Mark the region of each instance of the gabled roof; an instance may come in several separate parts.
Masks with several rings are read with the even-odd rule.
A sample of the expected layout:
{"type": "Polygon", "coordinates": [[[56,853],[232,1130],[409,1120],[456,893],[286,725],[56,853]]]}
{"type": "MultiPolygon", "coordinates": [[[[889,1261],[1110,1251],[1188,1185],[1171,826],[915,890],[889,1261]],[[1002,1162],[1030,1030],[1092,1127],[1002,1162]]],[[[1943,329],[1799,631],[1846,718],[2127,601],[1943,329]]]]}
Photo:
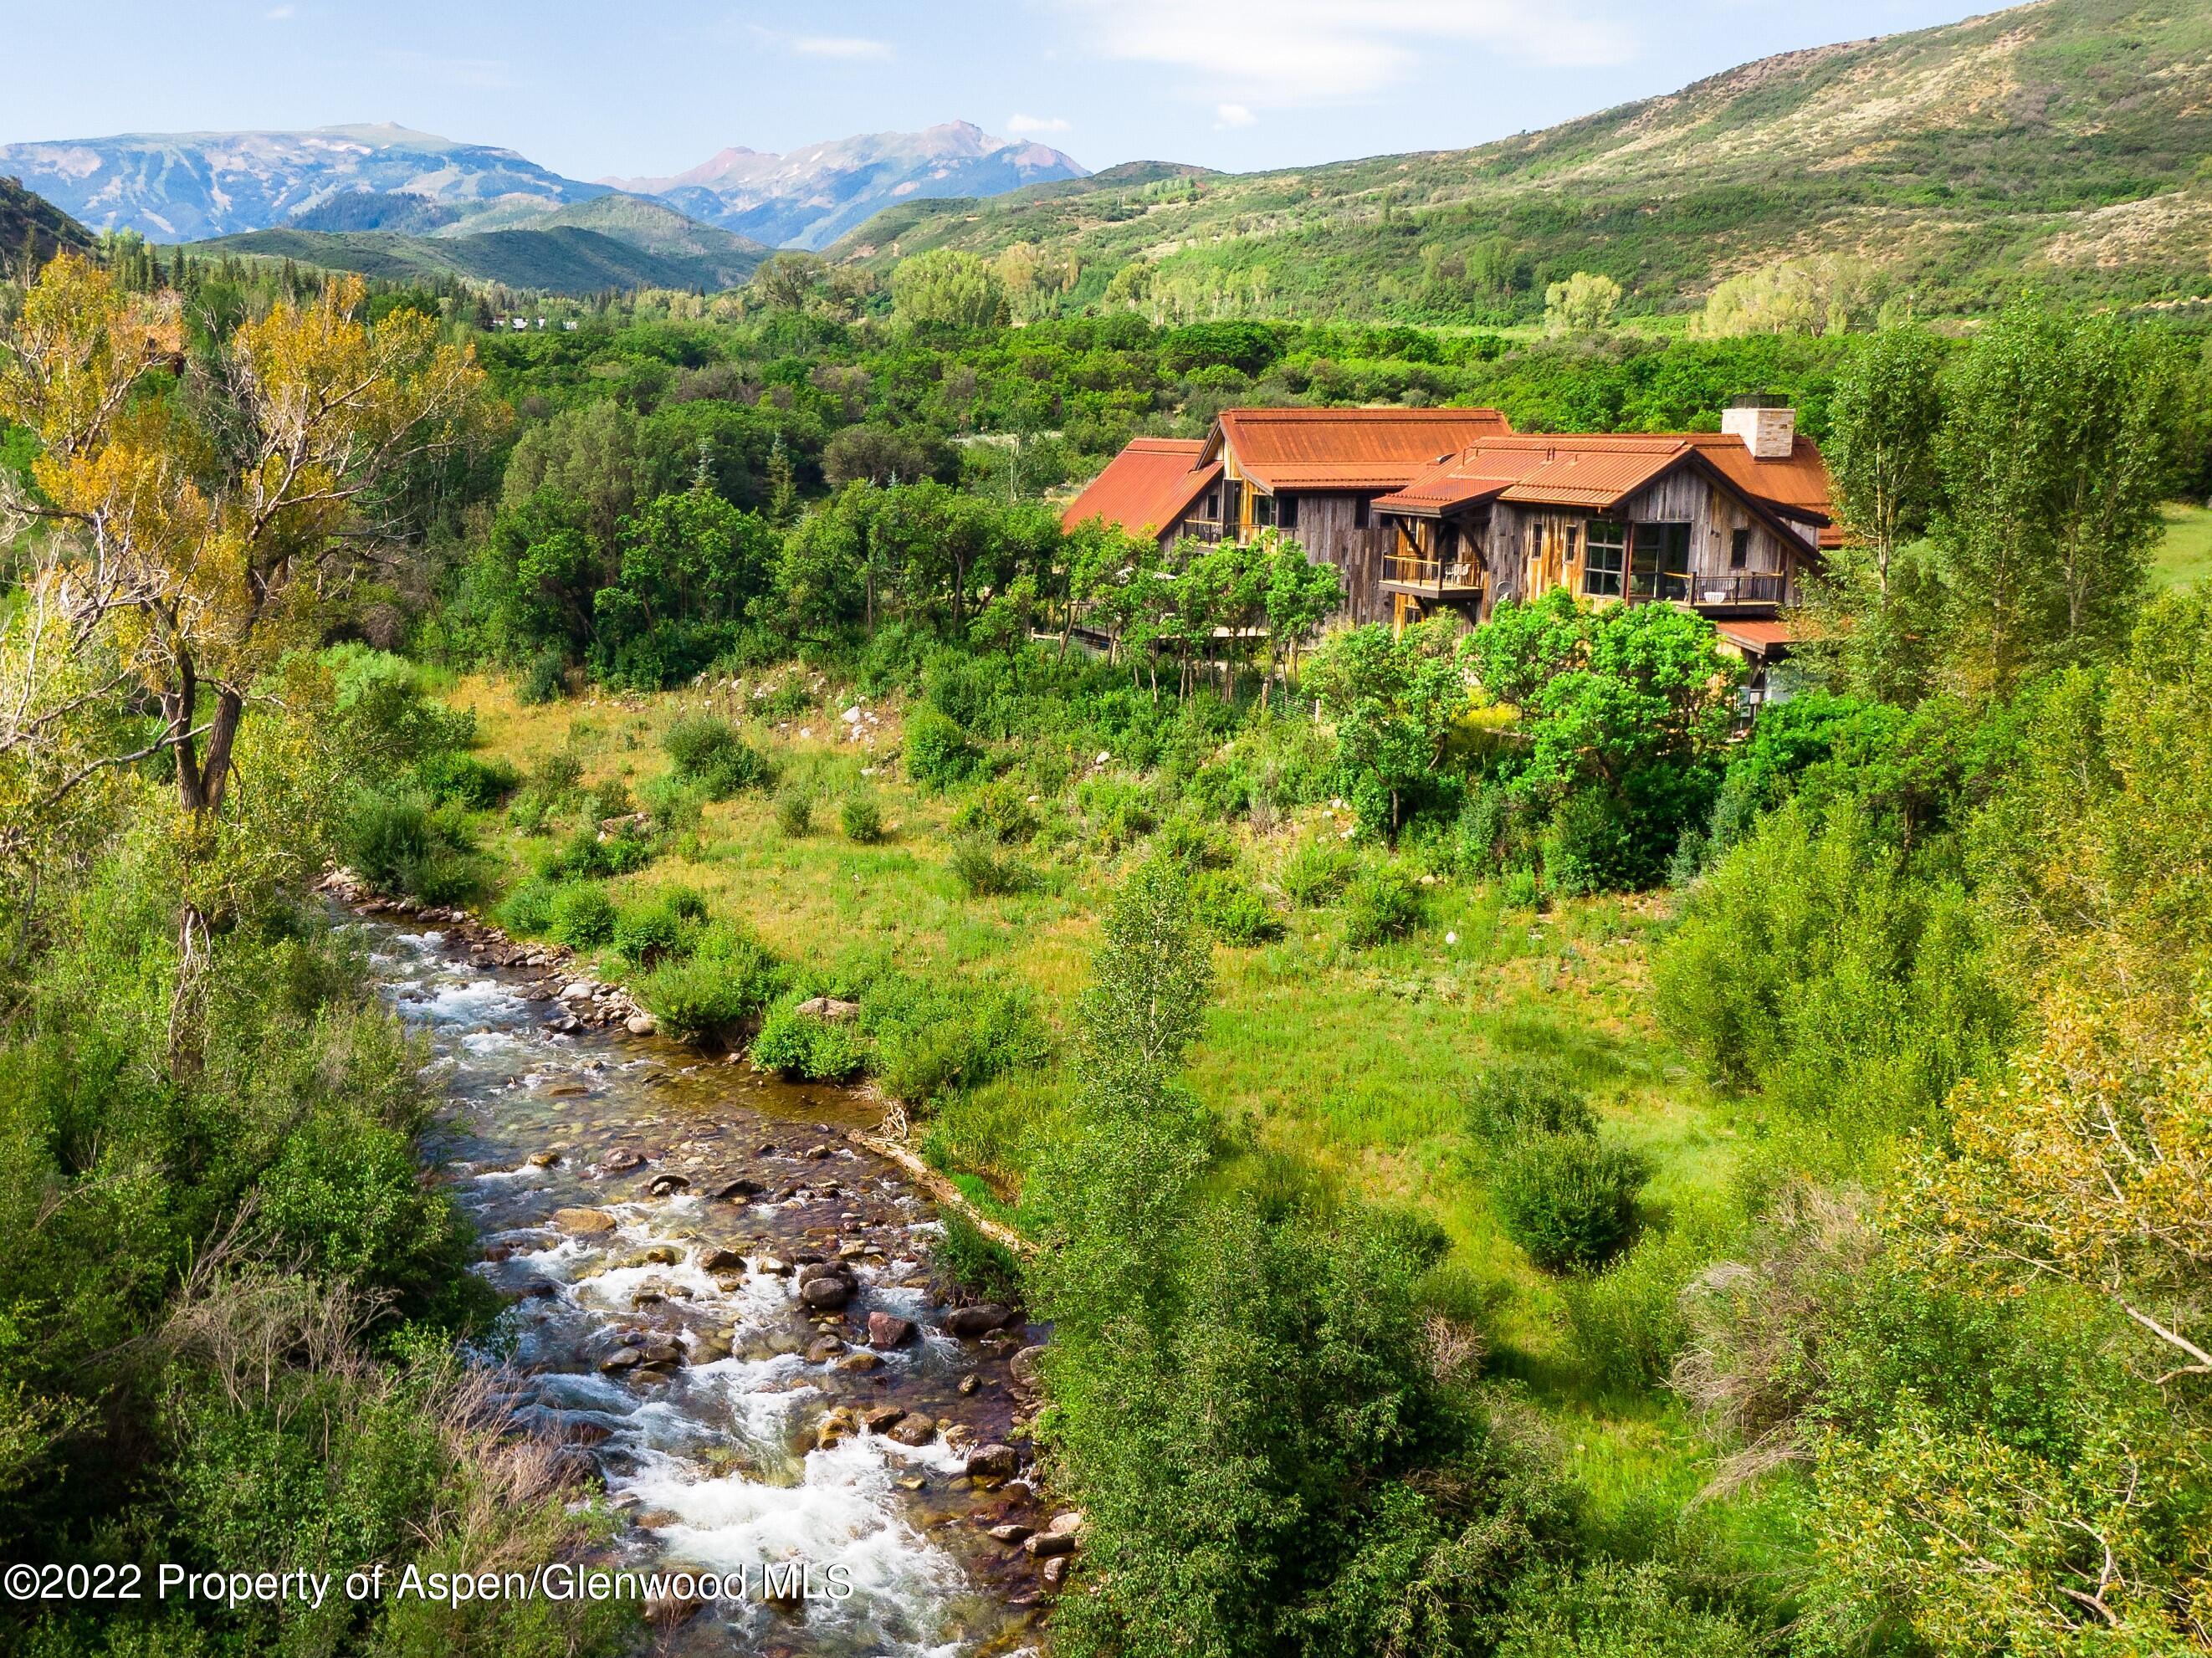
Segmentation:
{"type": "Polygon", "coordinates": [[[1402,489],[1374,503],[1379,510],[1432,515],[1487,500],[1584,507],[1602,511],[1643,488],[1694,453],[1691,446],[1675,436],[1635,434],[1534,435],[1485,438],[1465,451],[1425,469],[1402,489]]]}
{"type": "Polygon", "coordinates": [[[1222,475],[1218,463],[1200,465],[1201,440],[1140,437],[1131,441],[1082,492],[1063,513],[1062,526],[1069,530],[1093,517],[1118,525],[1129,533],[1158,535],[1173,524],[1200,494],[1222,475]]]}
{"type": "MultiPolygon", "coordinates": [[[[1379,511],[1434,517],[1487,501],[1609,510],[1679,465],[1692,465],[1715,477],[1770,519],[1818,527],[1827,525],[1827,478],[1816,446],[1802,437],[1789,460],[1754,460],[1740,438],[1720,434],[1530,434],[1486,438],[1422,471],[1404,488],[1374,502],[1379,511]]],[[[1824,532],[1821,545],[1836,544],[1824,532]]]]}
{"type": "Polygon", "coordinates": [[[1204,445],[1203,459],[1218,462],[1226,451],[1239,472],[1263,489],[1395,489],[1440,458],[1461,451],[1481,438],[1510,433],[1504,416],[1494,408],[1243,408],[1222,410],[1204,445]]]}
{"type": "Polygon", "coordinates": [[[1740,439],[1730,434],[1698,433],[1681,434],[1743,491],[1758,497],[1784,515],[1812,521],[1821,528],[1820,544],[1825,547],[1841,545],[1841,530],[1832,524],[1831,485],[1826,465],[1815,441],[1802,434],[1796,435],[1790,456],[1768,460],[1757,459],[1740,439]]]}

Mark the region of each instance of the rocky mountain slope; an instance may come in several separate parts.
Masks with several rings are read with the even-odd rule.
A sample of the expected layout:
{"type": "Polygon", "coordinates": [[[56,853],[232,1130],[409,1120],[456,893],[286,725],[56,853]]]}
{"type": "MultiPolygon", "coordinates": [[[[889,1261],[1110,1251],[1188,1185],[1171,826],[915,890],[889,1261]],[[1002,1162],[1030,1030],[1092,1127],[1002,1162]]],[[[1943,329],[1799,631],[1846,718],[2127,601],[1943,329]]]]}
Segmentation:
{"type": "Polygon", "coordinates": [[[82,225],[12,177],[0,177],[0,274],[13,274],[22,261],[27,241],[35,249],[35,258],[43,262],[62,248],[83,252],[92,247],[94,240],[82,225]]]}
{"type": "Polygon", "coordinates": [[[0,174],[12,174],[96,230],[128,228],[164,244],[276,227],[350,191],[401,192],[458,209],[518,195],[550,208],[605,194],[605,187],[565,179],[506,149],[460,143],[390,125],[332,126],[305,131],[124,135],[103,138],[0,145],[0,174]]]}
{"type": "Polygon", "coordinates": [[[1072,303],[1095,301],[1120,268],[1149,262],[1149,305],[1164,314],[1317,314],[1505,323],[1540,314],[1544,282],[1580,268],[1606,272],[1628,288],[1630,309],[1685,309],[1725,276],[1787,258],[1819,265],[1849,309],[1895,301],[1926,312],[1980,310],[2022,287],[2142,301],[2192,301],[2212,292],[2205,257],[2212,224],[2212,6],[2168,0],[2045,0],[1949,26],[1781,54],[1665,94],[1476,149],[1388,156],[1274,173],[1146,178],[1141,167],[980,202],[920,201],[893,205],[842,240],[836,256],[881,264],[939,245],[990,252],[1023,240],[1082,267],[1072,303]]]}
{"type": "Polygon", "coordinates": [[[1087,176],[1082,165],[1049,146],[1000,139],[964,121],[942,124],[915,133],[874,133],[811,145],[781,155],[732,147],[684,173],[663,178],[602,179],[600,184],[625,191],[662,197],[690,216],[771,246],[822,248],[890,203],[947,197],[988,197],[1026,185],[1087,176]]]}

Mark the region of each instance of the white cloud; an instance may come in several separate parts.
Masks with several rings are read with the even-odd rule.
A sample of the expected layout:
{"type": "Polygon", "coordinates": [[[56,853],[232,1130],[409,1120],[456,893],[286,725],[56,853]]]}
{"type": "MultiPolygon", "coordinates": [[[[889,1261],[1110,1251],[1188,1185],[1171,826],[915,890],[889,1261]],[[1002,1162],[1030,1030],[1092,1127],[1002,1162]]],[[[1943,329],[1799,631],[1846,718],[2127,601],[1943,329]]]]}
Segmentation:
{"type": "Polygon", "coordinates": [[[1246,106],[1235,103],[1222,103],[1217,106],[1217,118],[1214,127],[1218,131],[1249,127],[1255,124],[1258,118],[1246,106]]]}
{"type": "Polygon", "coordinates": [[[295,7],[290,4],[279,4],[270,9],[264,13],[264,20],[271,21],[282,21],[292,20],[296,15],[295,7]]]}
{"type": "Polygon", "coordinates": [[[1019,135],[1067,132],[1072,125],[1066,119],[1057,117],[1040,117],[1018,112],[1007,117],[1006,127],[1008,133],[1019,135]]]}
{"type": "Polygon", "coordinates": [[[894,54],[889,42],[867,38],[808,36],[794,39],[792,43],[793,50],[801,55],[838,59],[890,59],[894,54]]]}
{"type": "Polygon", "coordinates": [[[1636,40],[1626,28],[1596,15],[1575,14],[1589,0],[1566,0],[1565,6],[1529,7],[1519,0],[1370,0],[1355,6],[1336,0],[1212,0],[1200,8],[1182,0],[1058,0],[1087,21],[1093,46],[1111,57],[1184,69],[1203,78],[1192,89],[1234,93],[1239,107],[1295,107],[1372,94],[1410,78],[1427,57],[1473,46],[1495,54],[1500,69],[1524,64],[1553,67],[1590,67],[1626,62],[1635,55],[1636,40]]]}

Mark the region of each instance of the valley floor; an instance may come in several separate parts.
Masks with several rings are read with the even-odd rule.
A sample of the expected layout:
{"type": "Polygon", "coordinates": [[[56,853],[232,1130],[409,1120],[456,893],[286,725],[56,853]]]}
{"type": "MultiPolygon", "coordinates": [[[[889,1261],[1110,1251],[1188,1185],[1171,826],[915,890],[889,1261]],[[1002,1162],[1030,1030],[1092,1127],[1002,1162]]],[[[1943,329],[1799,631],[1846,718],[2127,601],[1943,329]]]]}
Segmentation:
{"type": "MultiPolygon", "coordinates": [[[[1248,1129],[1255,1151],[1288,1155],[1361,1196],[1404,1206],[1438,1222],[1451,1236],[1450,1295],[1492,1339],[1492,1371],[1521,1382],[1553,1418],[1566,1459],[1601,1514],[1629,1526],[1668,1523],[1711,1473],[1711,1454],[1678,1401],[1661,1388],[1604,1387],[1580,1362],[1559,1282],[1535,1270],[1498,1229],[1461,1115],[1464,1084],[1498,1058],[1541,1055],[1570,1066],[1616,1139],[1645,1153],[1656,1171],[1644,1201],[1692,1238],[1731,1210],[1730,1184],[1765,1164],[1755,1107],[1716,1095],[1659,1031],[1650,1007],[1649,949],[1669,920],[1665,894],[1568,901],[1540,912],[1507,906],[1495,886],[1439,877],[1428,887],[1425,920],[1407,938],[1363,950],[1345,946],[1334,914],[1291,908],[1285,938],[1254,949],[1216,948],[1217,998],[1189,1080],[1211,1106],[1248,1129]]],[[[1118,865],[1087,853],[1042,859],[1037,890],[1002,897],[967,897],[948,867],[952,804],[915,789],[876,755],[896,748],[897,714],[885,707],[872,747],[847,740],[835,706],[747,732],[818,801],[810,833],[786,835],[763,793],[709,805],[702,833],[610,886],[618,903],[678,881],[702,892],[716,914],[743,918],[787,961],[820,967],[852,954],[890,954],[906,971],[1027,986],[1062,1035],[1086,975],[1100,901],[1118,865]],[[845,840],[829,805],[861,780],[866,768],[890,832],[872,847],[845,840]]],[[[659,737],[679,714],[702,709],[701,694],[614,695],[523,708],[503,684],[471,676],[447,697],[475,714],[484,750],[524,769],[565,748],[580,761],[586,786],[618,777],[635,790],[667,768],[659,737]]],[[[915,1128],[926,1152],[981,1204],[1018,1223],[1024,1171],[1062,1103],[1066,1078],[1030,1070],[957,1098],[915,1128]]],[[[1793,1533],[1794,1493],[1784,1483],[1699,1509],[1703,1523],[1761,1555],[1793,1533]]],[[[1348,822],[1320,807],[1243,848],[1254,868],[1272,872],[1298,840],[1339,832],[1348,822]]],[[[489,847],[515,881],[544,845],[503,829],[489,847]]]]}

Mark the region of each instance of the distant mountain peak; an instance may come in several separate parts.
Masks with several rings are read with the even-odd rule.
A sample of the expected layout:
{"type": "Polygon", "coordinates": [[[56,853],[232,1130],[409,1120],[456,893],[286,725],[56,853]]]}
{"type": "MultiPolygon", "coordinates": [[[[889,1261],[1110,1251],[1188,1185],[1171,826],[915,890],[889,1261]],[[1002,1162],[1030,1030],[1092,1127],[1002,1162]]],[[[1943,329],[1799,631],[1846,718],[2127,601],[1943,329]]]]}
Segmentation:
{"type": "Polygon", "coordinates": [[[1034,142],[1001,139],[968,120],[953,120],[912,132],[875,132],[811,143],[781,154],[731,146],[686,171],[661,177],[603,178],[597,182],[611,189],[662,198],[690,216],[771,246],[821,248],[892,201],[950,197],[992,197],[1030,184],[1088,176],[1088,170],[1062,152],[1034,142]]]}

